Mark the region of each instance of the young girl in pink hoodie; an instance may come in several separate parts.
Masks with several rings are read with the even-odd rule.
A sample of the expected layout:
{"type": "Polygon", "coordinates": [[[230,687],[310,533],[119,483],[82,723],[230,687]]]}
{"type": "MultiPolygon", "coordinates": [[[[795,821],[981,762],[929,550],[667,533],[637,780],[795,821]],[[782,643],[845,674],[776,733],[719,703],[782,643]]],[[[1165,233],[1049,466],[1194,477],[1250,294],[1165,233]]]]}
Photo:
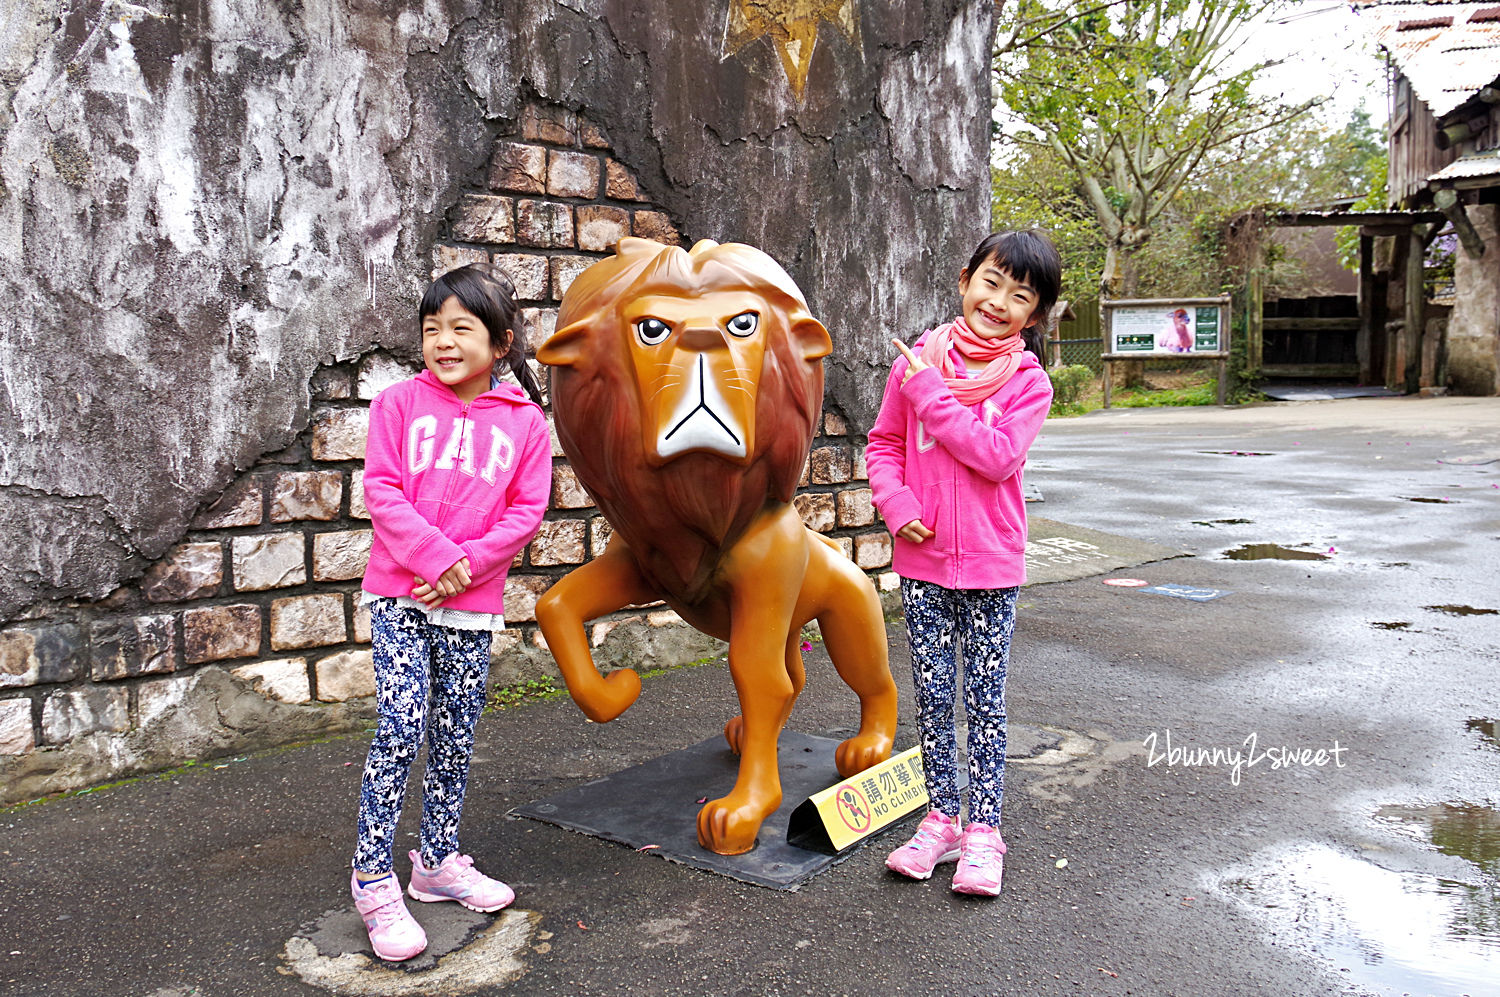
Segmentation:
{"type": "Polygon", "coordinates": [[[1049,411],[1053,388],[1040,363],[1040,334],[1033,328],[1054,304],[1060,289],[1061,261],[1050,240],[1036,231],[1012,231],[986,237],[960,275],[961,315],[919,338],[914,351],[894,340],[902,355],[893,366],[865,456],[874,499],[894,538],[893,567],[899,576],[910,642],[921,747],[931,808],[913,838],[890,854],[886,866],[911,878],[928,879],[938,863],[958,860],[953,890],[992,897],[1000,892],[1005,844],[999,832],[1006,742],[1004,687],[1018,588],[1024,581],[1026,521],[1021,475],[1027,453],[1049,411]],[[970,794],[968,823],[961,825],[956,768],[955,705],[959,648],[962,648],[970,794]]]}
{"type": "Polygon", "coordinates": [[[427,742],[419,850],[411,851],[410,897],[423,901],[453,900],[479,912],[499,910],[514,899],[509,886],[481,874],[459,850],[457,838],[476,726],[485,702],[492,630],[503,629],[503,586],[512,558],[536,533],[550,496],[551,448],[538,385],[526,364],[523,329],[514,289],[503,273],[478,263],[449,272],[432,283],[418,306],[424,371],[379,393],[371,405],[364,479],[365,498],[375,534],[363,585],[371,626],[380,719],[363,774],[351,889],[377,957],[393,961],[408,959],[426,949],[426,934],[407,910],[393,868],[394,837],[411,763],[427,742]],[[493,369],[503,359],[524,390],[494,377],[493,369]]]}

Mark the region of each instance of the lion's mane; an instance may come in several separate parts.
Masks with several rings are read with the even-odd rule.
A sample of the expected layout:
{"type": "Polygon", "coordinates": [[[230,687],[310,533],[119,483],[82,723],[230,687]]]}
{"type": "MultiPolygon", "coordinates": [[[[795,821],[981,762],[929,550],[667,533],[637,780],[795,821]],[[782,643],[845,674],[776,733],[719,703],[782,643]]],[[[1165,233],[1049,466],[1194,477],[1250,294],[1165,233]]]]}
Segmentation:
{"type": "Polygon", "coordinates": [[[590,267],[573,282],[559,307],[558,334],[581,330],[586,339],[575,363],[552,367],[551,400],[561,445],[579,478],[615,530],[626,540],[644,574],[668,596],[691,606],[706,592],[720,557],[768,502],[789,503],[797,486],[821,408],[823,391],[821,356],[808,359],[795,331],[814,321],[796,284],[770,257],[748,245],[699,242],[690,252],[643,239],[624,239],[616,255],[590,267]],[[755,409],[754,446],[748,467],[711,453],[688,452],[656,468],[647,463],[641,424],[641,392],[628,351],[632,331],[621,315],[626,304],[643,295],[665,293],[685,296],[723,290],[751,290],[766,303],[761,327],[767,338],[755,409]]]}

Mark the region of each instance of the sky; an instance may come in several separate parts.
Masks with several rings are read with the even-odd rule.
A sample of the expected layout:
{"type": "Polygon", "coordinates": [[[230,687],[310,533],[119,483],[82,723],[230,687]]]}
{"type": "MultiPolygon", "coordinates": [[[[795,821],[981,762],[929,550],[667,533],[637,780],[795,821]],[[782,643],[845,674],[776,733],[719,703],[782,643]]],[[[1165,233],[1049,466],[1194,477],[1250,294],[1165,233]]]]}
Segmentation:
{"type": "Polygon", "coordinates": [[[1265,95],[1283,94],[1289,103],[1326,95],[1329,99],[1320,112],[1329,127],[1341,127],[1354,109],[1361,107],[1370,114],[1373,126],[1381,127],[1387,116],[1384,60],[1378,49],[1365,39],[1360,17],[1345,3],[1334,0],[1298,0],[1292,3],[1274,5],[1251,31],[1237,59],[1282,59],[1284,63],[1266,71],[1261,84],[1265,95]]]}

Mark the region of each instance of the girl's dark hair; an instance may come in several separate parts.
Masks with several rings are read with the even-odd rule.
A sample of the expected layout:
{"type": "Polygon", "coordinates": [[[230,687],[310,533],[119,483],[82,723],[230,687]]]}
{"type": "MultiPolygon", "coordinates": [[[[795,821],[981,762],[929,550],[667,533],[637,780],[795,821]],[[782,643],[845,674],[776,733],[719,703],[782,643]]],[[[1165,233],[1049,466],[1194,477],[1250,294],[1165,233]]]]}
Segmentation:
{"type": "Polygon", "coordinates": [[[986,237],[978,246],[964,271],[971,279],[987,261],[991,260],[1015,279],[1031,286],[1039,295],[1033,313],[1039,321],[1022,332],[1025,346],[1045,364],[1043,325],[1061,290],[1062,264],[1058,251],[1045,233],[1037,228],[996,232],[986,237]]]}
{"type": "Polygon", "coordinates": [[[500,361],[506,363],[518,382],[534,402],[543,404],[540,388],[527,362],[525,329],[513,284],[503,271],[484,263],[474,263],[450,271],[435,279],[426,290],[419,305],[419,324],[429,316],[437,314],[449,297],[456,298],[461,305],[483,323],[489,335],[492,348],[507,350],[500,361]],[[512,332],[508,350],[504,338],[506,329],[512,332]]]}

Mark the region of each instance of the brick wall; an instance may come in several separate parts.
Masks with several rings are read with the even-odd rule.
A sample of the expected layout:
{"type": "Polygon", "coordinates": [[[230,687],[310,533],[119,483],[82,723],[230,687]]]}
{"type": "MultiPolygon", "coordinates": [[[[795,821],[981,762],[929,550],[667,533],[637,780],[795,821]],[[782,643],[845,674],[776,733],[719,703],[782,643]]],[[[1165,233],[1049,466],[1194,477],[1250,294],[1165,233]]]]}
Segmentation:
{"type": "MultiPolygon", "coordinates": [[[[56,752],[139,730],[190,693],[195,672],[217,667],[270,701],[313,710],[320,703],[358,702],[374,693],[367,613],[359,608],[359,584],[372,537],[360,482],[369,402],[384,387],[415,372],[405,361],[378,352],[318,371],[311,386],[315,406],[309,427],[291,448],[265,457],[197,516],[186,536],[138,580],[100,603],[71,607],[0,632],[0,757],[56,752]]],[[[523,302],[532,350],[554,331],[559,300],[574,277],[628,234],[682,244],[671,219],[648,202],[630,172],[613,158],[602,130],[565,112],[532,108],[522,118],[518,134],[496,142],[484,189],[465,192],[448,215],[447,238],[433,249],[433,275],[470,261],[493,261],[512,277],[523,302]]],[[[535,600],[558,578],[602,550],[611,531],[563,458],[554,433],[554,481],[549,512],[536,538],[516,559],[506,585],[507,632],[496,635],[492,679],[501,684],[556,671],[533,619],[535,600]]],[[[897,587],[889,567],[892,541],[872,507],[859,438],[837,412],[825,412],[795,502],[807,526],[832,538],[889,593],[897,587]]],[[[683,663],[716,643],[695,634],[671,611],[658,604],[602,619],[591,630],[601,666],[683,663]],[[676,642],[658,639],[663,631],[681,631],[676,642]]],[[[42,782],[43,790],[71,788],[131,772],[129,756],[113,768],[103,761],[42,782]]],[[[231,736],[216,751],[235,751],[238,743],[231,736]]]]}

